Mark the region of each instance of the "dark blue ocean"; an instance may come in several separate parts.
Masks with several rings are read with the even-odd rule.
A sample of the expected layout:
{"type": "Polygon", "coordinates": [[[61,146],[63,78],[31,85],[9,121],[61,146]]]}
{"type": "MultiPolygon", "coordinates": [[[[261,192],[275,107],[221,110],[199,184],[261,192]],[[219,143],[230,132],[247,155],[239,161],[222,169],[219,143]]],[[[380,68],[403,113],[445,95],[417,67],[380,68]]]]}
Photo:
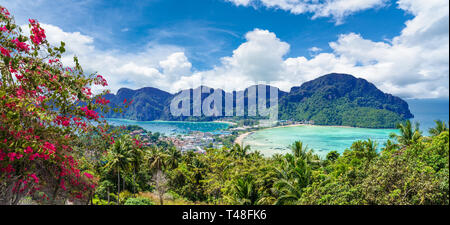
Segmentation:
{"type": "Polygon", "coordinates": [[[433,121],[439,119],[446,122],[447,126],[449,119],[449,99],[410,99],[406,100],[409,105],[410,110],[415,117],[410,121],[419,122],[420,124],[420,128],[424,133],[424,135],[428,135],[428,129],[435,126],[435,122],[433,121]]]}

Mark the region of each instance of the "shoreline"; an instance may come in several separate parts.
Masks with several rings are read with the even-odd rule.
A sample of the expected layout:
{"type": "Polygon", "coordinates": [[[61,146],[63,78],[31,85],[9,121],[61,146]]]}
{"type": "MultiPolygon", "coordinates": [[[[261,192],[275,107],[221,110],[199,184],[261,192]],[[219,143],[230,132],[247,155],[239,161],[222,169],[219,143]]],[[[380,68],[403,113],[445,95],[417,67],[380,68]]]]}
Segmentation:
{"type": "Polygon", "coordinates": [[[248,136],[254,133],[254,131],[251,131],[244,133],[240,135],[235,139],[234,144],[240,144],[238,145],[242,146],[243,140],[248,136]]]}
{"type": "Polygon", "coordinates": [[[236,125],[236,123],[228,121],[219,121],[221,120],[213,121],[187,121],[169,120],[150,120],[146,121],[136,120],[124,118],[103,118],[106,120],[116,120],[120,121],[120,120],[128,122],[139,123],[162,123],[219,123],[231,125],[236,125]]]}
{"type": "Polygon", "coordinates": [[[218,123],[223,123],[234,126],[238,124],[237,123],[229,121],[217,120],[213,121],[210,122],[218,123]]]}
{"type": "MultiPolygon", "coordinates": [[[[143,121],[124,118],[103,118],[106,120],[120,120],[138,123],[142,122],[143,123],[150,123],[154,122],[163,123],[211,123],[219,123],[231,125],[237,125],[237,123],[229,121],[218,120],[210,121],[188,121],[168,120],[155,120],[143,121]]],[[[286,127],[305,126],[328,127],[345,128],[371,129],[397,129],[395,128],[375,128],[361,127],[357,127],[341,125],[326,125],[306,124],[292,124],[288,125],[283,125],[281,126],[267,127],[259,130],[278,128],[286,127]]]]}
{"type": "Polygon", "coordinates": [[[293,127],[307,126],[314,127],[326,127],[345,128],[349,128],[368,129],[395,129],[393,128],[367,128],[357,127],[338,125],[323,125],[303,124],[291,124],[289,125],[277,126],[273,127],[269,127],[252,131],[247,132],[240,135],[235,139],[234,143],[242,146],[242,144],[245,138],[254,133],[258,131],[280,128],[293,127]]]}

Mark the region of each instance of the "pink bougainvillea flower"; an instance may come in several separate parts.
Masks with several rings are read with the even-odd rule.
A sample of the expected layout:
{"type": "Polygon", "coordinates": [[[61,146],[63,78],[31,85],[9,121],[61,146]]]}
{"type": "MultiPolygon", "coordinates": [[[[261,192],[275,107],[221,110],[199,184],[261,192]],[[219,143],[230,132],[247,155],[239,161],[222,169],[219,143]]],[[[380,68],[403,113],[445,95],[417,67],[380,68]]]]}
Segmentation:
{"type": "Polygon", "coordinates": [[[0,26],[0,31],[3,32],[9,32],[9,30],[5,27],[7,26],[2,26],[1,28],[0,26]]]}
{"type": "Polygon", "coordinates": [[[38,155],[40,154],[36,153],[34,154],[33,154],[29,156],[29,160],[32,161],[36,158],[40,156],[38,155]]]}
{"type": "Polygon", "coordinates": [[[15,152],[11,152],[6,155],[8,156],[10,161],[14,161],[16,157],[17,154],[15,152]]]}
{"type": "Polygon", "coordinates": [[[61,179],[60,186],[64,191],[66,191],[65,182],[65,180],[63,179],[61,179]]]}
{"type": "Polygon", "coordinates": [[[91,98],[92,97],[92,93],[90,88],[86,88],[84,87],[83,86],[82,91],[87,98],[91,98]]]}
{"type": "Polygon", "coordinates": [[[21,42],[16,38],[17,39],[13,39],[11,42],[15,44],[16,44],[16,46],[17,50],[22,51],[28,52],[29,51],[29,47],[26,43],[22,42],[21,42]]]}
{"type": "Polygon", "coordinates": [[[39,183],[39,179],[34,173],[29,175],[32,179],[33,178],[34,181],[37,185],[39,183]]]}
{"type": "Polygon", "coordinates": [[[84,174],[87,178],[92,179],[93,179],[93,175],[89,173],[85,172],[84,174]]]}
{"type": "Polygon", "coordinates": [[[29,21],[32,27],[31,31],[32,35],[30,37],[31,41],[36,45],[38,45],[44,41],[46,37],[44,29],[41,28],[39,24],[39,23],[35,22],[37,21],[33,19],[29,19],[29,21]]]}
{"type": "Polygon", "coordinates": [[[59,62],[59,59],[49,59],[48,63],[49,61],[49,64],[52,64],[56,62],[59,62]]]}
{"type": "Polygon", "coordinates": [[[29,154],[33,152],[33,150],[29,145],[24,151],[24,153],[29,154]]]}
{"type": "Polygon", "coordinates": [[[56,148],[55,147],[52,143],[46,142],[45,141],[43,148],[47,150],[49,154],[52,154],[56,152],[56,148]]]}
{"type": "Polygon", "coordinates": [[[9,18],[10,14],[8,10],[5,8],[0,6],[0,13],[4,15],[5,15],[6,18],[9,18]]]}
{"type": "Polygon", "coordinates": [[[99,75],[98,74],[95,80],[95,84],[97,85],[108,86],[108,84],[106,80],[106,79],[103,78],[103,76],[99,75]]]}
{"type": "Polygon", "coordinates": [[[57,116],[55,120],[54,120],[56,124],[61,125],[67,127],[70,125],[70,119],[69,117],[61,116],[57,116]]]}
{"type": "Polygon", "coordinates": [[[11,57],[10,52],[12,52],[0,46],[0,50],[1,54],[5,56],[6,57],[11,57]]]}
{"type": "Polygon", "coordinates": [[[96,104],[100,104],[105,105],[109,103],[110,101],[106,99],[103,97],[99,98],[96,99],[96,104]]]}
{"type": "Polygon", "coordinates": [[[86,117],[89,119],[97,119],[99,118],[98,113],[93,110],[89,110],[87,107],[87,106],[80,108],[81,110],[85,112],[86,117]]]}
{"type": "MultiPolygon", "coordinates": [[[[89,193],[95,186],[96,177],[91,173],[80,172],[79,156],[71,153],[72,149],[69,144],[73,139],[77,138],[78,131],[86,131],[97,130],[97,124],[108,123],[99,119],[100,110],[107,109],[100,104],[107,104],[109,100],[92,93],[92,87],[108,84],[102,75],[94,75],[84,76],[83,70],[78,66],[71,68],[65,67],[61,61],[61,56],[64,52],[63,48],[55,48],[48,43],[44,29],[36,20],[30,19],[29,23],[30,33],[25,36],[15,23],[7,10],[0,6],[0,16],[1,20],[0,29],[0,58],[2,71],[0,77],[0,86],[3,92],[0,97],[0,137],[0,178],[12,184],[6,191],[23,191],[32,196],[38,196],[33,193],[39,190],[39,196],[43,196],[43,200],[48,199],[49,185],[61,185],[69,198],[77,197],[84,198],[84,192],[89,193]],[[80,106],[78,102],[89,102],[87,107],[80,106]],[[17,187],[12,187],[19,180],[17,187]],[[95,124],[90,121],[96,119],[95,124]],[[62,177],[66,180],[61,182],[62,177]]],[[[110,136],[102,131],[102,137],[108,142],[110,136]]]]}

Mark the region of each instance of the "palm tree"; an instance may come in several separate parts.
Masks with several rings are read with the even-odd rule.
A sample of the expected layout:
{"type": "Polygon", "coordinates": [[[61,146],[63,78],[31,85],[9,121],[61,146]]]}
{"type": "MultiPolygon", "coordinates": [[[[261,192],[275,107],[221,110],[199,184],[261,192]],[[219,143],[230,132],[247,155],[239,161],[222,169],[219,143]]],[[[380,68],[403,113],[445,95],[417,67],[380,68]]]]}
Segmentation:
{"type": "Polygon", "coordinates": [[[256,188],[255,182],[253,177],[251,176],[246,176],[237,179],[233,186],[233,202],[242,205],[257,205],[259,201],[261,198],[260,194],[256,188]]]}
{"type": "Polygon", "coordinates": [[[281,169],[277,171],[280,177],[274,184],[275,191],[279,193],[278,198],[275,203],[276,205],[281,204],[294,204],[298,202],[302,195],[303,188],[310,184],[311,180],[311,168],[308,164],[306,159],[301,158],[297,158],[293,155],[287,154],[282,164],[281,165],[281,169]]]}
{"type": "Polygon", "coordinates": [[[449,129],[446,124],[446,123],[440,120],[435,120],[436,126],[433,128],[431,128],[430,127],[429,132],[432,136],[437,136],[443,132],[445,131],[449,131],[449,129]]]}
{"type": "Polygon", "coordinates": [[[419,123],[415,123],[414,131],[413,129],[410,121],[408,119],[404,124],[400,123],[397,126],[400,132],[400,135],[395,134],[397,133],[392,133],[390,134],[390,138],[396,138],[399,143],[404,146],[408,146],[412,144],[417,142],[422,136],[422,134],[420,130],[419,129],[419,123]]]}
{"type": "Polygon", "coordinates": [[[308,146],[303,144],[301,141],[295,141],[291,146],[292,155],[293,155],[296,160],[298,158],[306,160],[307,163],[312,164],[316,164],[320,163],[320,162],[319,158],[315,155],[314,156],[313,151],[312,149],[308,150],[308,146]]]}
{"type": "Polygon", "coordinates": [[[354,154],[356,158],[360,158],[361,159],[365,158],[369,160],[369,161],[377,156],[377,151],[378,144],[369,138],[368,140],[362,141],[360,140],[353,142],[350,148],[352,150],[352,154],[354,154]]]}
{"type": "Polygon", "coordinates": [[[305,188],[311,181],[311,167],[308,162],[315,162],[316,160],[313,155],[311,150],[307,152],[307,147],[303,148],[303,143],[297,140],[292,146],[292,154],[286,154],[281,162],[281,168],[277,170],[279,179],[273,184],[275,191],[279,194],[278,198],[275,203],[276,205],[281,204],[294,204],[298,202],[302,195],[303,188],[305,188]]]}
{"type": "Polygon", "coordinates": [[[153,147],[148,153],[147,158],[147,162],[151,170],[157,170],[155,171],[162,170],[162,168],[166,166],[166,161],[167,155],[161,151],[158,147],[153,147]]]}
{"type": "Polygon", "coordinates": [[[273,161],[278,162],[282,162],[284,157],[283,155],[279,153],[276,153],[272,155],[272,157],[273,161]]]}
{"type": "Polygon", "coordinates": [[[256,159],[262,158],[263,156],[260,151],[257,151],[257,150],[249,154],[251,158],[256,159]]]}
{"type": "Polygon", "coordinates": [[[375,142],[371,139],[369,138],[368,140],[364,142],[365,146],[364,150],[365,152],[366,157],[370,160],[369,161],[376,157],[377,155],[377,151],[378,146],[377,142],[375,142]]]}
{"type": "Polygon", "coordinates": [[[307,146],[303,147],[303,143],[300,141],[295,141],[294,144],[291,145],[292,154],[297,158],[301,158],[305,159],[307,154],[307,146]]]}
{"type": "Polygon", "coordinates": [[[115,141],[115,142],[111,147],[108,162],[105,166],[109,169],[107,170],[114,170],[117,174],[117,204],[120,204],[119,193],[120,195],[120,172],[122,171],[126,171],[129,169],[130,163],[132,160],[129,156],[128,152],[131,147],[129,142],[125,139],[127,138],[122,136],[122,137],[115,141]]]}
{"type": "MultiPolygon", "coordinates": [[[[129,149],[129,153],[131,161],[131,167],[133,170],[133,187],[134,191],[132,192],[136,193],[135,186],[136,188],[136,172],[139,168],[142,162],[143,158],[143,153],[142,149],[141,149],[136,146],[134,146],[129,149]]],[[[137,136],[135,139],[138,141],[140,141],[140,136],[137,136]]],[[[129,137],[128,136],[127,141],[131,141],[129,137]]]]}
{"type": "Polygon", "coordinates": [[[237,158],[246,158],[248,155],[248,151],[250,151],[250,146],[248,146],[248,145],[244,147],[238,144],[235,144],[230,150],[230,155],[231,155],[237,158]]]}
{"type": "Polygon", "coordinates": [[[387,140],[385,143],[385,147],[381,149],[384,151],[389,151],[398,149],[398,144],[395,143],[391,140],[387,140]]]}
{"type": "Polygon", "coordinates": [[[167,152],[167,166],[168,166],[173,169],[177,167],[181,157],[181,152],[174,147],[170,147],[167,152]]]}

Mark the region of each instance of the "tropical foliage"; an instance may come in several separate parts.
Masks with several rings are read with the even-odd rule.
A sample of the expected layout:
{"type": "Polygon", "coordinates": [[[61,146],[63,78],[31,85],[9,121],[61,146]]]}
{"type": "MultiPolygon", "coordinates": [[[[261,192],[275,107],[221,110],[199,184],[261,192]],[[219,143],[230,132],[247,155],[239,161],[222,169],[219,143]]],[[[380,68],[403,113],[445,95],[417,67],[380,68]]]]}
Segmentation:
{"type": "MultiPolygon", "coordinates": [[[[277,154],[267,158],[249,148],[236,145],[231,148],[214,149],[210,147],[204,155],[190,151],[183,153],[155,146],[143,151],[145,155],[138,174],[152,174],[152,176],[144,176],[138,179],[147,179],[152,185],[146,186],[146,182],[140,182],[139,191],[151,191],[156,187],[151,177],[159,170],[167,180],[165,192],[191,203],[214,204],[239,204],[246,205],[269,204],[449,204],[448,187],[449,131],[443,130],[438,134],[428,137],[420,135],[421,131],[412,127],[409,122],[399,125],[399,134],[382,146],[370,139],[354,142],[348,149],[341,153],[334,151],[329,152],[325,159],[322,159],[300,141],[291,144],[291,152],[284,155],[277,154]]],[[[132,183],[132,172],[124,168],[124,176],[130,176],[125,180],[132,183]]],[[[113,183],[114,176],[105,176],[113,183]]],[[[130,189],[131,185],[124,185],[130,189]]],[[[135,196],[140,194],[134,191],[135,196]]]]}

